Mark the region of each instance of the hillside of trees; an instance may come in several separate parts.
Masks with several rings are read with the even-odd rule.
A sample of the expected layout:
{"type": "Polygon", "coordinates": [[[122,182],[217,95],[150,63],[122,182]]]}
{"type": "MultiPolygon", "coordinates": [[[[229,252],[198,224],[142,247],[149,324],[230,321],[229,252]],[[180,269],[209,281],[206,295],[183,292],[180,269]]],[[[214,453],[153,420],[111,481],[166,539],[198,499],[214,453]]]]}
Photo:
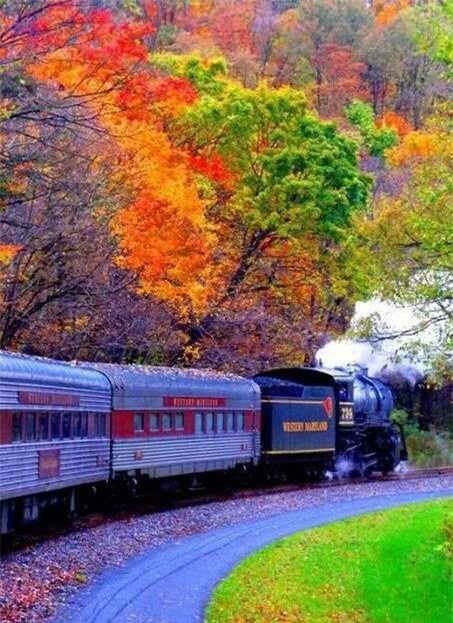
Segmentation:
{"type": "MultiPolygon", "coordinates": [[[[445,375],[451,350],[453,209],[452,194],[451,88],[453,8],[447,2],[333,0],[6,0],[0,3],[0,348],[60,358],[209,366],[246,374],[267,366],[310,363],[319,347],[347,329],[356,301],[374,297],[412,306],[421,314],[419,328],[434,330],[436,347],[430,354],[432,366],[445,375]]],[[[372,318],[363,331],[376,331],[372,318]]]]}

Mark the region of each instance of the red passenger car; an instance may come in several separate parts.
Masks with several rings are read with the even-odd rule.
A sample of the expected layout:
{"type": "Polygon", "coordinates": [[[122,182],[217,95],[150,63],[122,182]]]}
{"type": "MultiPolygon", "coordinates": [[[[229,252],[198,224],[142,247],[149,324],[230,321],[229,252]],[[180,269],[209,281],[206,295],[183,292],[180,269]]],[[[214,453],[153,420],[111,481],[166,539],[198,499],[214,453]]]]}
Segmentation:
{"type": "Polygon", "coordinates": [[[171,478],[186,475],[251,467],[258,462],[260,449],[260,390],[254,382],[237,376],[208,371],[129,365],[98,364],[93,367],[108,378],[112,387],[112,477],[126,480],[135,485],[138,479],[171,478]]]}

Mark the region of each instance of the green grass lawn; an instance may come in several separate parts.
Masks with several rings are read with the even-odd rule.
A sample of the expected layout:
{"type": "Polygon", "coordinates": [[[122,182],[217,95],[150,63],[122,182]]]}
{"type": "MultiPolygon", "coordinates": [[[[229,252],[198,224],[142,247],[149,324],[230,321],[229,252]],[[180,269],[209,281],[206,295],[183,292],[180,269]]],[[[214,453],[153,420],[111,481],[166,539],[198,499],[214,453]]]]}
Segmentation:
{"type": "Polygon", "coordinates": [[[452,602],[453,502],[443,500],[409,506],[341,522],[301,533],[278,542],[246,559],[234,572],[219,585],[208,608],[207,619],[209,623],[453,623],[452,602]]]}

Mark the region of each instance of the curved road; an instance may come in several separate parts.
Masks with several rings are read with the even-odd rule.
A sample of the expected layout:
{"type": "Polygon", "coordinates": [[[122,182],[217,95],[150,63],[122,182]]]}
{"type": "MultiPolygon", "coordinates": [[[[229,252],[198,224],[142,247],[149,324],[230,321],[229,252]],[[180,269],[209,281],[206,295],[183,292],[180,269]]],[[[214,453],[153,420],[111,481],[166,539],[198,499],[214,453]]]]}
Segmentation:
{"type": "Polygon", "coordinates": [[[377,511],[399,505],[450,496],[453,490],[433,493],[411,493],[353,500],[278,514],[264,519],[248,521],[185,538],[175,543],[152,549],[128,562],[126,566],[103,574],[92,585],[63,607],[55,621],[59,623],[171,623],[202,623],[205,607],[215,586],[225,576],[245,557],[255,550],[287,535],[356,515],[377,511]]]}

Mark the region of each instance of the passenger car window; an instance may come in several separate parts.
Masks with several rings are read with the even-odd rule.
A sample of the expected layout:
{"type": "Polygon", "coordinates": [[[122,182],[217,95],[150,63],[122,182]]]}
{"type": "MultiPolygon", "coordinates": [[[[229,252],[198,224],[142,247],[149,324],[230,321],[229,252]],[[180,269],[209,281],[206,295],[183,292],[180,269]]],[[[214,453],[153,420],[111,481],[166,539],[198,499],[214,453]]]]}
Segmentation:
{"type": "Polygon", "coordinates": [[[25,439],[28,441],[35,440],[36,434],[36,419],[34,413],[25,413],[25,439]]]}
{"type": "Polygon", "coordinates": [[[159,415],[156,413],[151,413],[149,418],[150,428],[151,431],[155,431],[159,429],[159,415]]]}
{"type": "Polygon", "coordinates": [[[52,413],[51,416],[51,435],[52,439],[60,439],[61,435],[60,426],[60,413],[52,413]]]}
{"type": "Polygon", "coordinates": [[[205,416],[206,426],[206,432],[208,433],[212,433],[214,429],[214,417],[212,412],[208,412],[205,416]]]}
{"type": "Polygon", "coordinates": [[[77,438],[81,438],[81,414],[79,413],[75,413],[73,417],[73,436],[77,438]]]}
{"type": "Polygon", "coordinates": [[[202,413],[198,412],[196,412],[195,415],[195,433],[198,434],[202,433],[202,423],[203,417],[202,413]]]}
{"type": "Polygon", "coordinates": [[[67,439],[71,437],[71,413],[64,413],[62,419],[62,437],[63,439],[67,439]]]}
{"type": "MultiPolygon", "coordinates": [[[[95,414],[95,435],[98,437],[105,437],[106,435],[106,415],[103,413],[97,413],[99,414],[95,414]]],[[[142,414],[143,416],[144,418],[144,414],[142,414]]]]}
{"type": "Polygon", "coordinates": [[[217,432],[222,432],[224,427],[224,416],[223,412],[218,412],[216,415],[216,426],[217,432]]]}
{"type": "Polygon", "coordinates": [[[21,413],[13,413],[12,426],[12,441],[14,442],[21,441],[22,439],[22,417],[21,413]]]}
{"type": "Polygon", "coordinates": [[[233,431],[234,429],[234,416],[232,412],[228,412],[227,415],[227,431],[233,431]]]}
{"type": "Polygon", "coordinates": [[[85,439],[88,435],[88,413],[84,412],[86,413],[81,413],[81,437],[85,439]]]}
{"type": "Polygon", "coordinates": [[[239,431],[243,430],[244,428],[244,415],[242,412],[238,412],[236,415],[236,430],[239,431]]]}
{"type": "Polygon", "coordinates": [[[178,429],[184,429],[184,414],[180,412],[177,412],[175,415],[175,428],[178,429]]]}
{"type": "Polygon", "coordinates": [[[144,413],[135,413],[134,416],[134,432],[142,432],[144,429],[144,413]]]}
{"type": "Polygon", "coordinates": [[[162,426],[163,430],[170,430],[171,428],[171,414],[169,413],[164,413],[162,417],[162,426]]]}
{"type": "Polygon", "coordinates": [[[47,440],[49,437],[49,417],[48,413],[40,413],[38,417],[38,438],[41,440],[47,440]]]}

